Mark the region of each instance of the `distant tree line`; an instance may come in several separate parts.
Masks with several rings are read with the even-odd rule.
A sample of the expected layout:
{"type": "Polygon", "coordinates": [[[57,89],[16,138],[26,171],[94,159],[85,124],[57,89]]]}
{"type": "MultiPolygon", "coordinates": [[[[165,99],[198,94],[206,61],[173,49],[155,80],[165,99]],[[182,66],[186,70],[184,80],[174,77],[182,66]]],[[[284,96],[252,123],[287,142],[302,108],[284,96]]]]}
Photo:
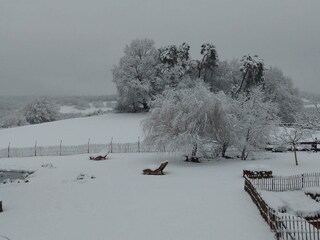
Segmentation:
{"type": "Polygon", "coordinates": [[[118,109],[126,112],[150,111],[149,115],[144,124],[145,139],[146,143],[171,150],[181,149],[195,156],[198,150],[210,147],[214,152],[225,157],[227,149],[231,147],[238,149],[242,159],[246,159],[251,152],[263,148],[270,139],[270,134],[280,122],[291,123],[295,121],[295,115],[302,110],[303,104],[298,91],[293,85],[292,80],[284,75],[280,69],[275,67],[266,68],[263,60],[256,55],[245,55],[239,60],[223,61],[219,60],[215,45],[211,43],[205,43],[200,46],[200,59],[193,59],[190,55],[190,46],[184,42],[180,46],[172,45],[156,48],[154,40],[146,39],[136,39],[125,47],[124,55],[112,70],[113,78],[118,90],[118,109]]]}

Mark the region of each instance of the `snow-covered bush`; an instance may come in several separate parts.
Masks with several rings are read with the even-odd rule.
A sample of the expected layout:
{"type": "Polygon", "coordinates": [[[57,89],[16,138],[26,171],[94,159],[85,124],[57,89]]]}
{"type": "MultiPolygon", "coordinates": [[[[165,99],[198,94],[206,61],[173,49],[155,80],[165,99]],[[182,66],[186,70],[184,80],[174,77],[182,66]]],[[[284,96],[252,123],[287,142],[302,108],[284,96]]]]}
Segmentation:
{"type": "Polygon", "coordinates": [[[28,125],[28,123],[26,120],[26,119],[20,111],[16,111],[18,112],[13,112],[8,114],[1,119],[0,124],[0,128],[8,128],[21,126],[28,125]]]}
{"type": "Polygon", "coordinates": [[[24,109],[25,117],[28,123],[32,124],[36,124],[40,123],[53,121],[57,120],[59,115],[57,106],[45,98],[40,98],[35,101],[27,105],[24,109]]]}

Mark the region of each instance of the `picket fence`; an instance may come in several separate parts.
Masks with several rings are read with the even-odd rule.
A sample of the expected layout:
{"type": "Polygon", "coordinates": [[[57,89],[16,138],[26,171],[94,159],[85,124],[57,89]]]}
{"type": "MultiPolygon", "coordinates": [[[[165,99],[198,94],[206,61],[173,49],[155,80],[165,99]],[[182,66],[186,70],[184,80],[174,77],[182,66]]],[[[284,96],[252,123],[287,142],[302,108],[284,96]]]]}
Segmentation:
{"type": "Polygon", "coordinates": [[[130,143],[115,143],[111,142],[107,144],[92,144],[88,142],[88,144],[68,146],[61,145],[51,146],[38,146],[36,143],[33,147],[17,148],[13,148],[9,146],[5,148],[0,149],[0,158],[21,157],[44,156],[63,156],[67,155],[88,154],[106,153],[109,151],[112,153],[127,153],[150,152],[164,152],[166,149],[157,149],[153,147],[140,142],[130,143]]]}
{"type": "MultiPolygon", "coordinates": [[[[295,216],[293,216],[288,214],[280,213],[268,206],[268,204],[266,203],[258,192],[256,186],[254,182],[262,179],[251,179],[245,176],[245,184],[244,189],[250,196],[253,201],[257,207],[261,215],[265,220],[268,224],[270,228],[275,234],[276,240],[320,240],[319,220],[308,220],[295,216]]],[[[271,186],[267,184],[268,185],[259,185],[262,186],[271,186]]]]}
{"type": "Polygon", "coordinates": [[[281,191],[289,191],[300,190],[307,187],[319,187],[320,185],[320,173],[302,173],[304,174],[300,174],[291,176],[274,176],[271,178],[251,179],[252,184],[258,189],[263,190],[280,192],[281,191]]]}

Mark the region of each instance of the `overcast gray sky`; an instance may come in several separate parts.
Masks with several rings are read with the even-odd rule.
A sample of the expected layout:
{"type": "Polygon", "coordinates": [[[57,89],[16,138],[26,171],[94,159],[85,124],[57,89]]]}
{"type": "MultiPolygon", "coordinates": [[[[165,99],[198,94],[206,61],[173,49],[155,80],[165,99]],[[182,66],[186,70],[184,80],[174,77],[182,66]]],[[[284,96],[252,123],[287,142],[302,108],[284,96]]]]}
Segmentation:
{"type": "Polygon", "coordinates": [[[296,86],[303,90],[320,92],[320,0],[113,0],[0,0],[0,95],[63,94],[69,95],[86,94],[108,94],[117,92],[112,81],[111,69],[123,54],[124,46],[134,39],[147,37],[155,41],[158,47],[170,44],[180,44],[186,41],[191,47],[193,56],[197,56],[201,43],[208,42],[215,44],[221,61],[240,58],[245,54],[258,54],[265,62],[267,66],[279,66],[285,74],[293,79],[296,86]]]}

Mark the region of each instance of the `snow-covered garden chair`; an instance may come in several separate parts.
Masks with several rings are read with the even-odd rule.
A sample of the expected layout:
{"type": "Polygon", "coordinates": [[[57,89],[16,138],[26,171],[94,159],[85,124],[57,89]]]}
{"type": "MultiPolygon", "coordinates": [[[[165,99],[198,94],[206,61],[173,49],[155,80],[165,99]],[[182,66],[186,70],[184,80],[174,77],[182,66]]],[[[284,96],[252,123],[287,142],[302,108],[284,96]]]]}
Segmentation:
{"type": "Polygon", "coordinates": [[[94,156],[96,157],[90,156],[89,159],[92,160],[106,160],[107,159],[107,155],[108,155],[110,151],[109,150],[107,154],[102,156],[103,155],[94,156]]]}
{"type": "Polygon", "coordinates": [[[169,161],[165,161],[163,162],[162,162],[158,168],[154,170],[149,169],[145,169],[143,170],[143,174],[148,175],[164,175],[163,171],[166,166],[167,166],[168,162],[169,161]]]}

